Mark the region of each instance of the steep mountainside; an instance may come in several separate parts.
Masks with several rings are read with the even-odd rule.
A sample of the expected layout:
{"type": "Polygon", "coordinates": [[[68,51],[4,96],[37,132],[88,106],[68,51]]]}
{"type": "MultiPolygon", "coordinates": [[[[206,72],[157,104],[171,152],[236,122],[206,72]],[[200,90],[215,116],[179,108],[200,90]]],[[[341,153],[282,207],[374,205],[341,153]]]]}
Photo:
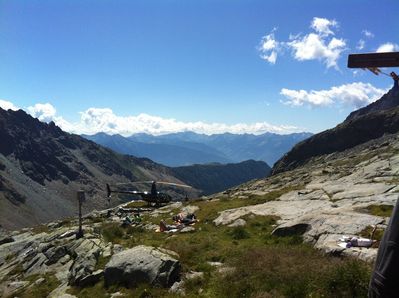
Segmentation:
{"type": "Polygon", "coordinates": [[[164,180],[181,183],[183,182],[175,178],[169,168],[155,163],[150,160],[121,155],[100,146],[79,136],[66,133],[52,123],[48,124],[43,123],[20,110],[15,112],[0,109],[0,224],[7,228],[17,228],[76,214],[76,190],[81,189],[87,191],[87,200],[83,207],[85,212],[97,208],[103,208],[107,206],[107,201],[104,190],[105,183],[111,183],[141,180],[164,180]]]}
{"type": "Polygon", "coordinates": [[[216,164],[196,165],[172,168],[172,171],[175,177],[185,181],[190,185],[194,186],[195,188],[203,190],[203,193],[206,195],[222,191],[233,186],[241,184],[250,180],[262,178],[268,176],[270,173],[271,169],[265,162],[249,160],[244,162],[233,164],[225,164],[227,165],[216,164]]]}
{"type": "Polygon", "coordinates": [[[366,107],[352,113],[345,121],[334,128],[315,135],[299,143],[290,151],[281,158],[273,167],[272,173],[275,174],[295,168],[307,162],[310,158],[351,148],[355,146],[380,137],[387,133],[391,134],[399,131],[399,92],[398,87],[394,87],[385,95],[382,98],[366,107]]]}
{"type": "Polygon", "coordinates": [[[199,163],[206,163],[217,162],[221,163],[234,162],[239,162],[250,159],[257,160],[262,160],[271,165],[297,143],[313,135],[309,133],[298,133],[286,135],[282,135],[267,133],[261,135],[243,134],[239,135],[230,133],[210,135],[199,134],[192,132],[183,132],[158,136],[154,136],[146,134],[136,134],[126,138],[118,135],[112,137],[102,133],[91,136],[83,136],[87,138],[121,153],[143,157],[147,157],[160,163],[170,166],[182,166],[199,163]]]}

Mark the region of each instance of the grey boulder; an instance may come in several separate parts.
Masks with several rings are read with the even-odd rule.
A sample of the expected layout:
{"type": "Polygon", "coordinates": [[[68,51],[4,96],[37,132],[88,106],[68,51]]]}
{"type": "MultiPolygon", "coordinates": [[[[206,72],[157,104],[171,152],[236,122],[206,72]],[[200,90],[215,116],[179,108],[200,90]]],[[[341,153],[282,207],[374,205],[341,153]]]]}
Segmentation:
{"type": "MultiPolygon", "coordinates": [[[[180,262],[172,257],[163,250],[162,251],[153,247],[151,247],[140,245],[113,255],[111,259],[105,266],[104,273],[105,285],[108,286],[116,284],[120,284],[129,287],[133,287],[141,283],[147,283],[155,286],[168,287],[172,286],[180,277],[180,262]]],[[[171,252],[172,256],[175,253],[171,252]]]]}

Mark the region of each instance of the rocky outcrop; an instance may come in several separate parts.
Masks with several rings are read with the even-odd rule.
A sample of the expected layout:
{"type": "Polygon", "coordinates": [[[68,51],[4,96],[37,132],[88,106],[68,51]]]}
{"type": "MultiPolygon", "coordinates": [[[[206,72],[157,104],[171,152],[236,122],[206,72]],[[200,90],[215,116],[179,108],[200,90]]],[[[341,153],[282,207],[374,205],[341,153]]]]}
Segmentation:
{"type": "Polygon", "coordinates": [[[371,214],[367,211],[370,206],[390,205],[394,206],[399,196],[399,189],[397,182],[399,171],[399,133],[382,137],[345,151],[322,156],[304,165],[286,173],[281,173],[264,180],[260,180],[229,191],[229,196],[245,199],[255,195],[262,197],[274,191],[288,190],[274,200],[260,204],[231,209],[220,212],[218,217],[213,221],[215,225],[234,225],[238,220],[251,214],[265,216],[269,215],[278,217],[277,226],[272,233],[277,236],[301,235],[305,241],[326,252],[336,255],[348,255],[372,262],[376,256],[377,248],[342,248],[337,245],[338,239],[344,235],[357,236],[372,226],[376,226],[380,229],[385,229],[389,218],[371,214]]]}
{"type": "MultiPolygon", "coordinates": [[[[101,239],[78,239],[70,248],[70,250],[75,257],[75,259],[70,269],[68,277],[68,281],[69,285],[84,286],[91,284],[96,278],[91,275],[94,271],[98,258],[104,249],[101,245],[101,239]]],[[[98,278],[99,273],[96,274],[98,278]]]]}
{"type": "Polygon", "coordinates": [[[106,286],[110,286],[116,284],[120,284],[128,286],[135,286],[141,283],[145,283],[165,287],[169,287],[180,278],[180,262],[163,251],[161,251],[152,247],[144,246],[138,246],[124,251],[123,251],[112,256],[111,260],[106,265],[104,271],[104,277],[106,286]]]}

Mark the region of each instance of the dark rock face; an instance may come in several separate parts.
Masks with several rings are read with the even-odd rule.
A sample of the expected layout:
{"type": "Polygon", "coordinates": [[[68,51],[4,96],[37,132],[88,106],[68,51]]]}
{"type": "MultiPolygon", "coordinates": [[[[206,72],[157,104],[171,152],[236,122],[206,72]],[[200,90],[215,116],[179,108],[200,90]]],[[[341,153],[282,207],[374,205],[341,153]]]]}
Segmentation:
{"type": "Polygon", "coordinates": [[[399,88],[395,87],[379,100],[362,109],[354,112],[342,123],[333,128],[315,135],[299,143],[289,152],[276,162],[272,170],[272,175],[293,169],[307,162],[310,158],[335,152],[340,152],[366,142],[380,137],[387,133],[391,134],[399,131],[399,88]]]}
{"type": "Polygon", "coordinates": [[[141,283],[147,283],[153,285],[164,287],[169,287],[175,282],[179,280],[180,274],[180,262],[169,255],[152,247],[144,246],[140,245],[128,250],[123,251],[114,255],[105,267],[104,273],[105,285],[110,286],[116,284],[121,284],[129,287],[133,287],[141,283]]]}

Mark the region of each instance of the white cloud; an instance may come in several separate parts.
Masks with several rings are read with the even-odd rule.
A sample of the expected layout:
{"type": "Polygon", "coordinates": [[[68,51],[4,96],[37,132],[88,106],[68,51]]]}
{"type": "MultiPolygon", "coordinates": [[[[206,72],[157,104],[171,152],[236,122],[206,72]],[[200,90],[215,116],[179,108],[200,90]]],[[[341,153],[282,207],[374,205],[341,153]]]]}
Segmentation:
{"type": "Polygon", "coordinates": [[[365,46],[365,41],[362,39],[360,39],[357,44],[356,49],[358,50],[362,50],[365,46]]]}
{"type": "Polygon", "coordinates": [[[376,52],[392,52],[399,51],[399,45],[394,43],[388,42],[381,45],[377,48],[376,52]]]}
{"type": "Polygon", "coordinates": [[[364,106],[378,99],[388,91],[381,89],[375,87],[369,83],[355,82],[357,83],[346,84],[339,86],[335,86],[327,90],[319,90],[317,91],[313,90],[309,91],[303,90],[292,90],[284,88],[279,93],[288,99],[284,103],[289,105],[296,106],[308,105],[313,106],[330,106],[334,104],[340,104],[357,108],[364,106]]]}
{"type": "Polygon", "coordinates": [[[314,17],[311,24],[311,28],[313,29],[322,36],[334,35],[334,32],[330,29],[338,26],[338,23],[334,20],[329,20],[325,18],[314,17]]]}
{"type": "Polygon", "coordinates": [[[334,37],[335,34],[333,29],[338,28],[338,24],[337,21],[317,17],[313,17],[310,28],[314,31],[304,35],[299,34],[295,35],[291,34],[289,36],[289,41],[276,41],[274,33],[277,29],[273,29],[271,33],[263,37],[262,38],[259,48],[261,54],[260,57],[272,64],[275,64],[277,59],[277,55],[283,53],[285,49],[290,49],[292,52],[293,58],[299,61],[312,60],[318,60],[323,62],[328,68],[333,67],[339,70],[337,62],[342,53],[346,48],[346,43],[344,39],[334,37]]]}
{"type": "MultiPolygon", "coordinates": [[[[124,136],[129,136],[135,133],[146,133],[156,135],[178,132],[192,131],[209,135],[228,132],[238,134],[250,133],[259,134],[269,132],[284,134],[303,131],[303,129],[290,125],[274,125],[266,122],[246,123],[239,123],[230,125],[222,123],[209,123],[200,121],[194,122],[184,122],[171,118],[164,118],[143,113],[136,116],[121,116],[117,115],[109,108],[90,108],[85,111],[80,113],[80,120],[76,122],[70,122],[58,115],[54,106],[49,103],[38,103],[25,109],[28,113],[42,121],[47,122],[53,121],[63,130],[71,133],[82,134],[94,134],[100,132],[104,132],[110,134],[120,134],[124,136]]],[[[13,103],[4,100],[0,100],[0,107],[19,109],[13,103]]]]}
{"type": "Polygon", "coordinates": [[[137,133],[147,133],[155,135],[178,132],[189,131],[193,131],[198,133],[209,134],[223,133],[227,132],[239,134],[250,133],[258,134],[268,132],[273,132],[282,134],[299,131],[298,127],[286,125],[273,125],[266,122],[261,122],[249,124],[241,123],[230,125],[222,123],[190,122],[184,122],[171,118],[163,118],[142,113],[136,116],[117,116],[110,108],[91,108],[81,113],[81,121],[74,125],[73,132],[78,133],[93,134],[99,132],[104,132],[110,134],[119,134],[127,136],[137,133]]]}
{"type": "Polygon", "coordinates": [[[19,109],[19,108],[12,103],[12,102],[0,99],[0,108],[5,109],[3,110],[8,110],[10,109],[15,111],[19,109]]]}
{"type": "Polygon", "coordinates": [[[47,103],[41,104],[43,103],[38,103],[33,106],[29,106],[27,109],[28,113],[32,115],[34,117],[39,119],[40,121],[47,122],[53,121],[56,113],[56,109],[49,103],[47,103]]]}
{"type": "Polygon", "coordinates": [[[275,64],[277,59],[277,55],[280,50],[280,44],[275,38],[274,32],[277,28],[274,28],[271,33],[263,37],[258,48],[261,53],[260,57],[264,60],[272,64],[275,64]]]}
{"type": "MultiPolygon", "coordinates": [[[[358,42],[356,46],[356,49],[359,50],[363,50],[365,47],[366,43],[365,39],[361,38],[358,42]]],[[[374,34],[368,30],[364,29],[366,30],[362,30],[362,35],[367,39],[369,39],[374,38],[374,34]]]]}
{"type": "Polygon", "coordinates": [[[371,32],[365,29],[365,30],[362,31],[362,33],[365,37],[370,38],[374,38],[375,35],[371,32]]]}
{"type": "Polygon", "coordinates": [[[337,61],[340,57],[341,53],[345,50],[346,44],[343,39],[332,38],[329,42],[320,35],[314,33],[310,33],[302,38],[297,39],[287,43],[293,50],[293,54],[295,59],[300,61],[309,60],[318,60],[322,61],[326,64],[327,68],[334,67],[338,69],[337,61]]]}

